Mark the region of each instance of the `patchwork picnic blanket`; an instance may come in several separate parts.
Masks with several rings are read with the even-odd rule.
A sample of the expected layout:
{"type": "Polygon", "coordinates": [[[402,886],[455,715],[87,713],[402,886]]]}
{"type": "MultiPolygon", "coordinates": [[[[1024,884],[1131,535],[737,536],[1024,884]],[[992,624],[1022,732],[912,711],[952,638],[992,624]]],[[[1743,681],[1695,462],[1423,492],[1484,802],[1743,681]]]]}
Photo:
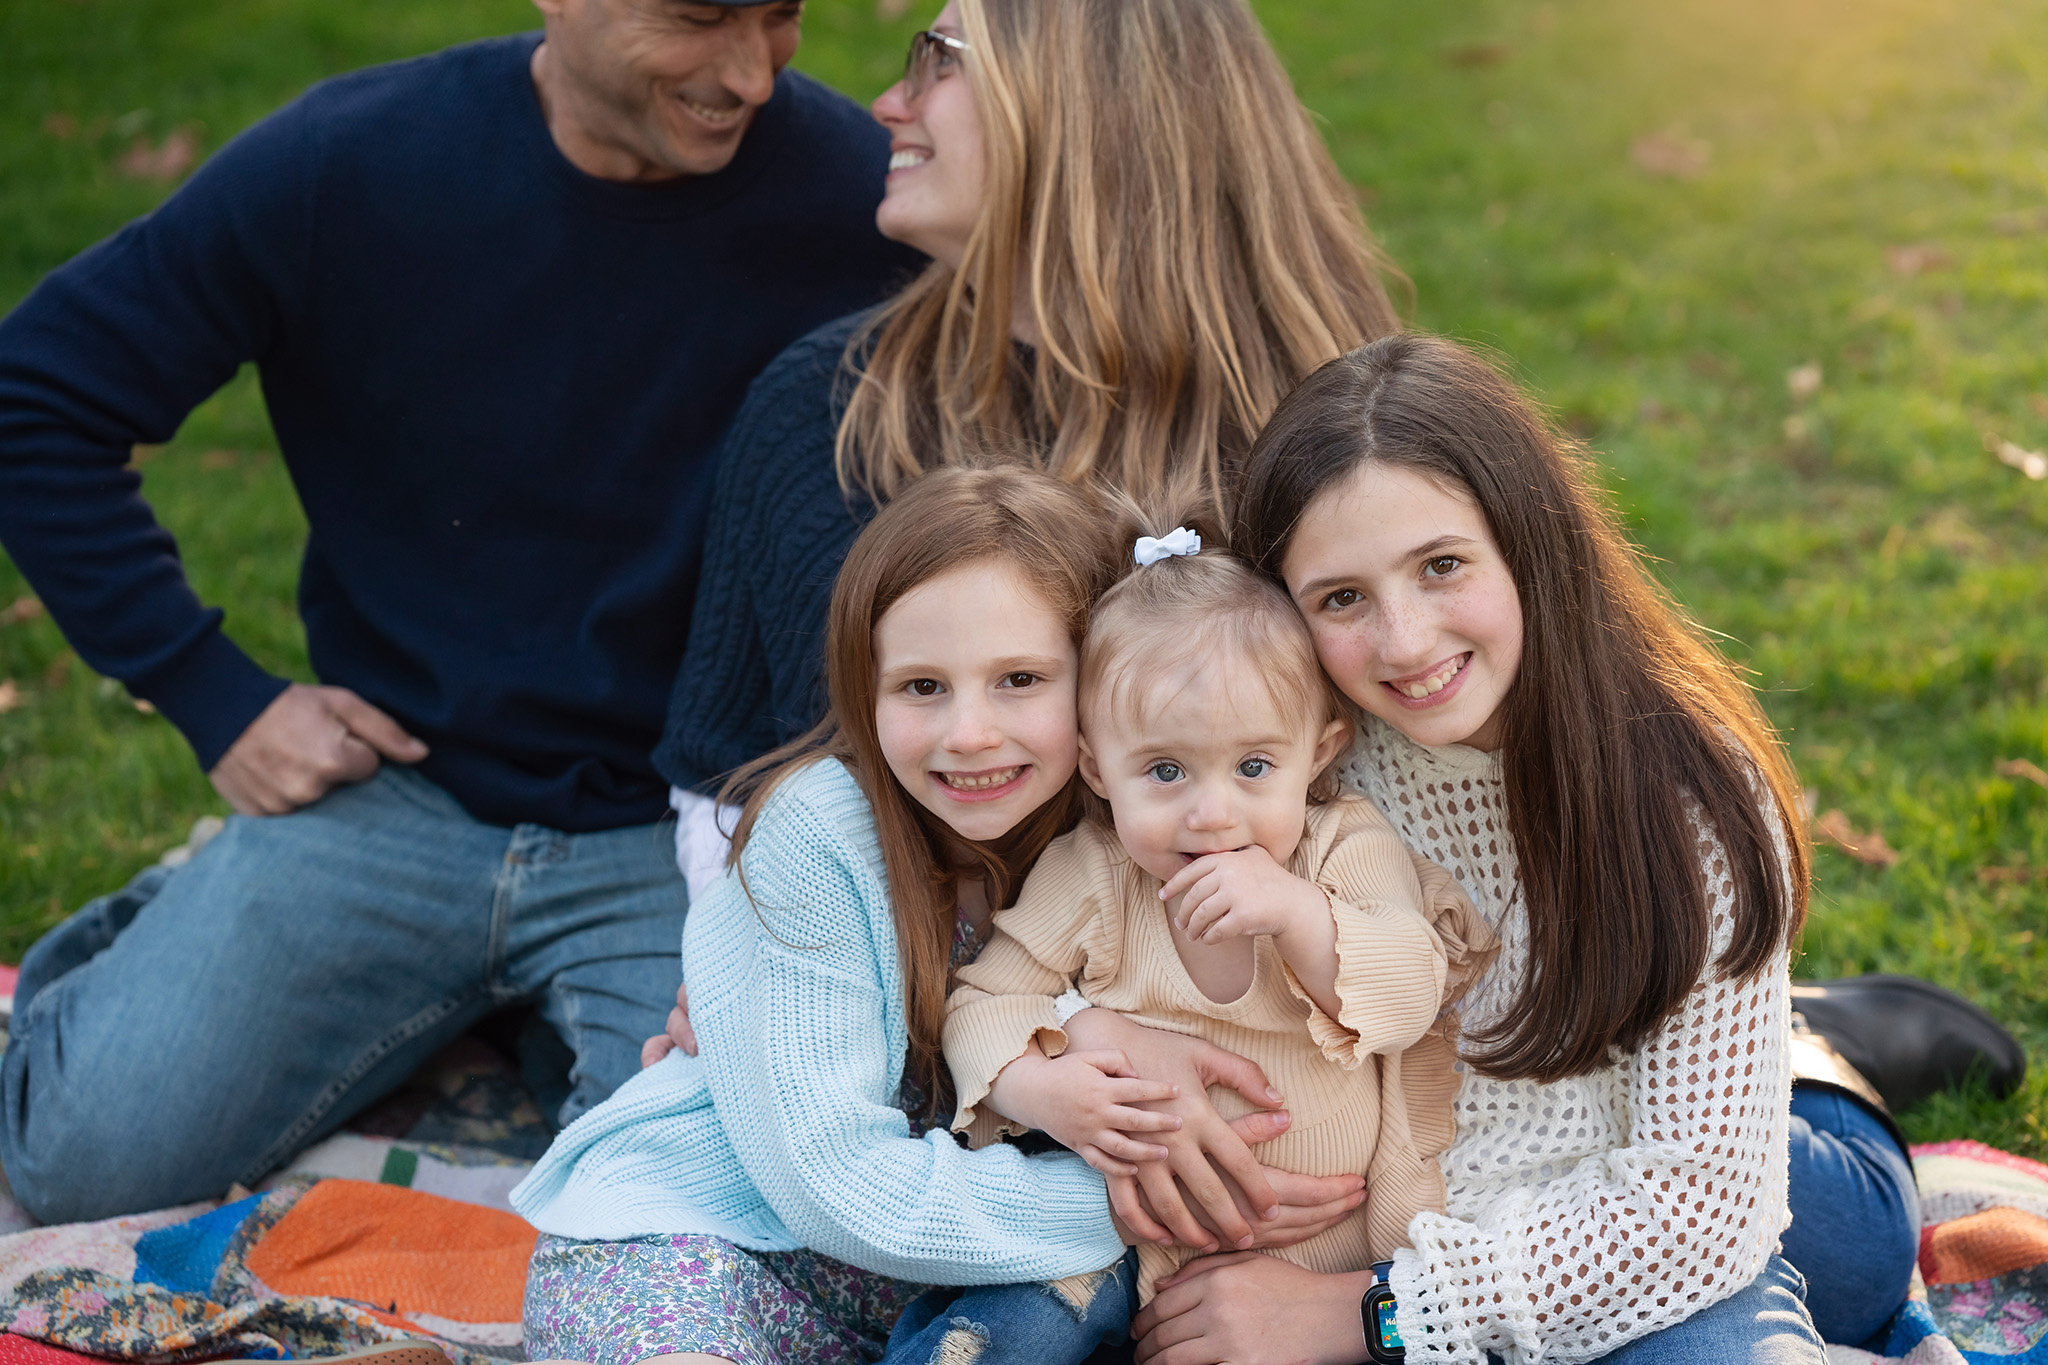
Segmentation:
{"type": "Polygon", "coordinates": [[[522,1360],[520,1317],[526,1267],[536,1235],[505,1199],[550,1138],[549,1130],[503,1056],[473,1039],[463,1039],[441,1054],[402,1089],[252,1191],[231,1191],[227,1199],[92,1223],[25,1229],[0,1238],[0,1365],[75,1365],[85,1357],[170,1363],[227,1358],[290,1359],[334,1355],[397,1338],[434,1338],[459,1365],[493,1365],[522,1360]]]}
{"type": "MultiPolygon", "coordinates": [[[[440,1057],[405,1091],[306,1154],[259,1191],[237,1191],[228,1199],[95,1223],[31,1229],[0,1237],[0,1365],[78,1365],[84,1356],[167,1364],[222,1358],[305,1359],[405,1337],[435,1339],[459,1365],[497,1365],[522,1359],[519,1310],[534,1230],[509,1210],[504,1196],[531,1165],[522,1153],[546,1142],[546,1129],[502,1057],[467,1042],[440,1057]]],[[[2048,1166],[1965,1140],[1914,1148],[1925,1226],[1913,1295],[1882,1336],[1881,1354],[1831,1345],[1832,1365],[2048,1365],[2048,1166]]]]}
{"type": "Polygon", "coordinates": [[[1913,1151],[1924,1216],[1921,1251],[1911,1296],[1882,1336],[1881,1354],[1830,1345],[1830,1365],[2048,1365],[2048,1166],[1966,1140],[1916,1146],[1913,1151]]]}

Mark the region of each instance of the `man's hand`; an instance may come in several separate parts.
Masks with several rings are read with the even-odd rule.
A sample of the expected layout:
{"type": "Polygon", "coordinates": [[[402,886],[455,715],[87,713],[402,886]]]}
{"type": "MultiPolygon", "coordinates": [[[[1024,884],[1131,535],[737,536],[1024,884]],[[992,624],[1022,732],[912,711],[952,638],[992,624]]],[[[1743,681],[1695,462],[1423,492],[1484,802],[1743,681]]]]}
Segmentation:
{"type": "Polygon", "coordinates": [[[343,687],[292,684],[256,718],[208,773],[218,793],[241,815],[282,815],[318,800],[337,786],[363,781],[377,772],[381,758],[409,764],[427,757],[427,745],[405,732],[392,718],[343,687]]]}
{"type": "Polygon", "coordinates": [[[643,1045],[641,1064],[644,1069],[653,1065],[678,1047],[688,1056],[697,1056],[698,1046],[689,1018],[686,983],[677,988],[676,1002],[667,1019],[664,1033],[648,1038],[643,1045]]]}
{"type": "Polygon", "coordinates": [[[1166,1159],[1169,1149],[1140,1140],[1137,1134],[1178,1130],[1183,1121],[1175,1115],[1134,1108],[1133,1104],[1177,1098],[1177,1088],[1170,1083],[1140,1080],[1120,1051],[1069,1052],[1049,1060],[1036,1042],[998,1074],[987,1100],[996,1112],[1045,1133],[1077,1154],[1107,1177],[1131,1176],[1137,1170],[1136,1163],[1166,1159]]]}
{"type": "Polygon", "coordinates": [[[1214,944],[1232,937],[1283,934],[1307,921],[1329,917],[1329,904],[1319,888],[1282,868],[1262,846],[1252,845],[1242,850],[1206,855],[1191,862],[1160,888],[1159,897],[1173,908],[1174,923],[1191,941],[1214,944]]]}

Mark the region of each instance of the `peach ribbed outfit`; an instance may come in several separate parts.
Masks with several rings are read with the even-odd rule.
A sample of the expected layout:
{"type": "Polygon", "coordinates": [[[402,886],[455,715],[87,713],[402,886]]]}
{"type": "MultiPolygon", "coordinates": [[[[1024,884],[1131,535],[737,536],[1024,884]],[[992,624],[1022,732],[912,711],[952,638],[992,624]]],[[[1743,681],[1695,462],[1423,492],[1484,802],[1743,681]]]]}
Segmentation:
{"type": "MultiPolygon", "coordinates": [[[[1287,1132],[1256,1150],[1265,1164],[1304,1174],[1364,1173],[1368,1199],[1354,1215],[1312,1239],[1274,1254],[1320,1272],[1356,1271],[1391,1256],[1416,1212],[1444,1207],[1444,1185],[1436,1157],[1453,1139],[1454,1041],[1444,1007],[1494,954],[1493,935],[1447,872],[1409,853],[1382,814],[1367,801],[1350,796],[1309,809],[1306,832],[1287,869],[1330,893],[1336,924],[1338,1018],[1315,1006],[1267,936],[1255,940],[1253,983],[1238,1000],[1219,1004],[1199,992],[1180,961],[1158,893],[1160,882],[1133,864],[1110,830],[1090,822],[1051,844],[1032,871],[1015,906],[994,917],[994,937],[978,959],[958,973],[943,1040],[961,1103],[953,1125],[979,1147],[1016,1127],[981,1106],[998,1072],[1038,1038],[1049,1056],[1067,1048],[1052,1002],[1073,983],[1090,1002],[1150,1026],[1195,1035],[1256,1061],[1284,1096],[1293,1121],[1287,1132]]],[[[1147,1244],[1139,1248],[1141,1298],[1194,1253],[1147,1244]]],[[[1226,1119],[1251,1109],[1236,1093],[1213,1086],[1209,1097],[1226,1119]]]]}

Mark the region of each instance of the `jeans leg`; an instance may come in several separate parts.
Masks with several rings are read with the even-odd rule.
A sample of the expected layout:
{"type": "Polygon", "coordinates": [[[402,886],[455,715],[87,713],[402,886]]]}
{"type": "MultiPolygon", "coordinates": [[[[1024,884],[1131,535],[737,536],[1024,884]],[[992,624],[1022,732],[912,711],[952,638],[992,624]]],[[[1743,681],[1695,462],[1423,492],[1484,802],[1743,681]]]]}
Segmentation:
{"type": "Polygon", "coordinates": [[[1825,1365],[1826,1353],[1805,1306],[1805,1283],[1783,1256],[1773,1256],[1755,1281],[1729,1298],[1671,1327],[1639,1339],[1599,1359],[1603,1365],[1697,1365],[1701,1362],[1715,1362],[1719,1365],[1825,1365]]]}
{"type": "Polygon", "coordinates": [[[24,956],[14,993],[13,1008],[17,1015],[27,1010],[35,995],[48,983],[77,968],[108,947],[163,886],[175,869],[155,864],[143,870],[118,891],[91,901],[38,939],[24,956]]]}
{"type": "Polygon", "coordinates": [[[440,790],[409,772],[388,770],[288,816],[235,819],[185,866],[165,872],[151,894],[102,917],[129,920],[82,963],[60,940],[43,958],[68,969],[46,975],[14,1020],[0,1080],[0,1161],[18,1201],[45,1223],[98,1218],[218,1196],[234,1181],[252,1182],[398,1083],[426,1057],[488,1008],[493,880],[508,833],[473,821],[440,790]]]}
{"type": "Polygon", "coordinates": [[[1854,1099],[1832,1091],[1795,1086],[1792,1097],[1790,1195],[1793,1219],[1782,1240],[1782,1255],[1802,1272],[1810,1287],[1808,1301],[1813,1319],[1825,1341],[1857,1346],[1881,1330],[1904,1301],[1919,1248],[1920,1214],[1912,1166],[1881,1122],[1854,1099]]]}
{"type": "Polygon", "coordinates": [[[567,1097],[553,1118],[564,1127],[638,1072],[641,1047],[647,1038],[662,1031],[682,977],[681,936],[689,896],[665,830],[655,824],[577,836],[524,824],[515,829],[496,891],[505,932],[508,985],[520,994],[539,998],[542,1014],[574,1055],[567,1097]]]}
{"type": "Polygon", "coordinates": [[[1000,1285],[928,1292],[907,1309],[890,1338],[883,1365],[1080,1365],[1100,1346],[1124,1340],[1134,1308],[1135,1256],[1130,1256],[1102,1270],[1049,1283],[1000,1285]]]}

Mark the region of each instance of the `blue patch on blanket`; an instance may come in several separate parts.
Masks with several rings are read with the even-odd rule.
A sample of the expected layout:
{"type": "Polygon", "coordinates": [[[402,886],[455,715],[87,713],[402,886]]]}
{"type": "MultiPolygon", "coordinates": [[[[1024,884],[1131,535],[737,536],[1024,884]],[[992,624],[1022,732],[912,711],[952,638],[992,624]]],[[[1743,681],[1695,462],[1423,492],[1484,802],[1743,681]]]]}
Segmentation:
{"type": "Polygon", "coordinates": [[[174,1291],[208,1295],[217,1269],[232,1236],[262,1200],[258,1195],[233,1202],[186,1222],[148,1231],[135,1243],[136,1265],[134,1280],[141,1284],[155,1284],[174,1291]]]}

